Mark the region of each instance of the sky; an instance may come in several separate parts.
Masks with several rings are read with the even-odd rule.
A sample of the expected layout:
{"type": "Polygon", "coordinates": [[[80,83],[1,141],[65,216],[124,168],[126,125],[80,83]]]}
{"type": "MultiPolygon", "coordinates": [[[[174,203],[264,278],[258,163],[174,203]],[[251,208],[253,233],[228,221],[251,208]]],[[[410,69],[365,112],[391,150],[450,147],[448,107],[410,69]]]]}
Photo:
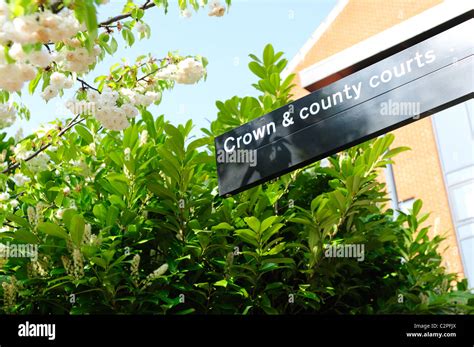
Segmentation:
{"type": "MultiPolygon", "coordinates": [[[[291,60],[336,4],[337,0],[233,0],[229,13],[219,18],[207,16],[207,9],[202,9],[190,18],[181,18],[176,1],[170,1],[169,13],[165,15],[162,9],[153,8],[147,11],[144,19],[151,27],[151,38],[136,42],[131,48],[125,46],[120,36],[116,33],[120,49],[112,56],[108,56],[88,75],[83,78],[91,84],[96,76],[107,74],[109,67],[125,58],[132,62],[141,54],[151,53],[157,57],[163,57],[170,51],[178,51],[182,55],[202,55],[209,60],[207,79],[194,85],[175,85],[174,89],[163,92],[163,100],[159,106],[154,106],[149,109],[155,116],[164,114],[167,120],[176,125],[192,119],[195,126],[194,134],[199,134],[199,129],[206,126],[217,117],[216,101],[238,96],[255,95],[256,92],[251,85],[257,78],[248,69],[249,53],[260,56],[266,43],[271,43],[277,51],[283,51],[286,59],[291,60]]],[[[12,136],[21,127],[25,136],[44,124],[57,118],[62,119],[72,116],[62,105],[74,95],[72,90],[66,92],[62,98],[56,98],[47,103],[37,94],[30,97],[25,91],[21,100],[31,109],[31,117],[29,121],[19,120],[6,131],[12,136]]],[[[101,20],[120,13],[125,0],[113,0],[107,5],[101,6],[99,16],[101,20]]]]}

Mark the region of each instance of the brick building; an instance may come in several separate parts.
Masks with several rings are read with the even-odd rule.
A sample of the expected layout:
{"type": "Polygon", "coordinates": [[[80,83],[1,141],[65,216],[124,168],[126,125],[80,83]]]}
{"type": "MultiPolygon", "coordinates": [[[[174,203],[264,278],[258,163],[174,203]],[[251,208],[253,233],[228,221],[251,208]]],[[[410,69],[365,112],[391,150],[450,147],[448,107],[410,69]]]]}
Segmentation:
{"type": "MultiPolygon", "coordinates": [[[[423,199],[423,212],[432,212],[427,222],[431,225],[431,234],[440,234],[445,236],[444,264],[448,270],[468,277],[471,287],[474,287],[474,103],[473,99],[393,131],[396,137],[394,147],[407,146],[412,149],[395,157],[395,165],[386,170],[385,180],[392,199],[392,206],[402,210],[408,208],[414,199],[423,199]]],[[[340,0],[324,22],[320,25],[294,58],[290,62],[285,74],[296,73],[296,86],[293,91],[296,99],[306,95],[315,88],[315,73],[329,69],[351,56],[350,51],[357,53],[357,48],[367,47],[374,48],[398,29],[414,27],[425,24],[427,19],[442,20],[444,16],[473,7],[468,1],[416,0],[340,0]]]]}

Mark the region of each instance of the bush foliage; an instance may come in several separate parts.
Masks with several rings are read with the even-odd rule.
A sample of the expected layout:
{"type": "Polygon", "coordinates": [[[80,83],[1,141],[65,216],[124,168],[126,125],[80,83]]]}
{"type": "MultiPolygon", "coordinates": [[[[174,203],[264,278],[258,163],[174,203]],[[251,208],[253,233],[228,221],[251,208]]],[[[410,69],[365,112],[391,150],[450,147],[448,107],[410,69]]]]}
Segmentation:
{"type": "MultiPolygon", "coordinates": [[[[255,87],[259,97],[236,97],[217,103],[218,117],[204,132],[206,137],[195,140],[189,138],[192,122],[174,127],[163,116],[153,117],[147,110],[123,132],[105,131],[92,116],[60,137],[57,133],[31,135],[22,142],[25,148],[37,149],[47,136],[55,145],[45,151],[52,158],[48,168],[36,174],[23,162],[19,169],[30,181],[21,186],[14,184],[9,174],[0,175],[0,184],[14,192],[19,204],[16,208],[4,205],[0,217],[5,227],[0,236],[2,243],[38,245],[39,254],[36,261],[28,258],[8,258],[0,267],[0,312],[9,314],[170,313],[238,314],[359,313],[472,313],[474,300],[464,281],[445,271],[440,254],[441,236],[428,237],[429,226],[422,226],[428,215],[421,213],[422,203],[418,200],[410,213],[400,213],[394,219],[394,212],[388,208],[384,184],[377,178],[381,171],[402,148],[390,148],[394,135],[387,135],[352,148],[329,158],[329,164],[323,167],[319,162],[232,197],[218,197],[213,138],[291,101],[292,75],[283,80],[279,76],[288,62],[268,44],[261,59],[253,55],[249,68],[258,78],[255,87]],[[364,260],[325,257],[325,245],[363,244],[365,249],[364,260]]],[[[0,149],[9,152],[14,140],[3,137],[0,149]]]]}

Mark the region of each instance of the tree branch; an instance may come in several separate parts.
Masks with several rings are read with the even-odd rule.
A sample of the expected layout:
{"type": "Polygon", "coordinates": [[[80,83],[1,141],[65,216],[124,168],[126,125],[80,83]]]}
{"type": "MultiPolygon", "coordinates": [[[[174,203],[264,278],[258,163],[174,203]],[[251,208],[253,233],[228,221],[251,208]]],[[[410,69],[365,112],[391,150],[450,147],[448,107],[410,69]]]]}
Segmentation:
{"type": "MultiPolygon", "coordinates": [[[[129,13],[122,14],[108,19],[108,20],[102,22],[97,26],[102,27],[106,27],[115,22],[128,18],[132,16],[132,12],[127,12],[129,13]]],[[[156,6],[154,2],[151,2],[151,0],[147,0],[140,8],[140,9],[145,10],[156,6]]]]}
{"type": "Polygon", "coordinates": [[[83,89],[85,89],[85,87],[92,89],[100,93],[100,91],[96,88],[92,86],[88,83],[82,79],[81,78],[77,78],[77,81],[81,82],[83,89]]]}
{"type": "Polygon", "coordinates": [[[152,75],[156,73],[164,68],[165,68],[169,65],[171,64],[167,64],[163,66],[158,68],[143,76],[137,79],[137,82],[139,82],[146,79],[147,78],[152,75]]]}
{"type": "MultiPolygon", "coordinates": [[[[84,118],[83,118],[79,120],[77,119],[81,116],[78,114],[70,121],[66,127],[59,132],[58,136],[60,137],[76,125],[80,123],[86,119],[84,118]]],[[[49,142],[49,143],[42,145],[39,149],[24,160],[26,162],[30,161],[51,146],[52,146],[52,142],[49,142]]],[[[20,162],[17,162],[2,171],[3,174],[9,173],[16,169],[20,166],[20,162]]]]}

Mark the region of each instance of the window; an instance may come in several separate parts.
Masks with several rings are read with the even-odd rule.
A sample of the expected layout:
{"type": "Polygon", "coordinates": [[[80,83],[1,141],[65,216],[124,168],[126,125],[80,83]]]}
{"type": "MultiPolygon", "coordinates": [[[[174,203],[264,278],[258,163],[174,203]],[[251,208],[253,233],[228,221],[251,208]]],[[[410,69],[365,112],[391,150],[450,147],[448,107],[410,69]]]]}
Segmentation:
{"type": "Polygon", "coordinates": [[[460,251],[465,274],[469,281],[470,287],[474,288],[474,101],[470,100],[433,115],[433,122],[447,191],[454,223],[460,247],[460,251]]]}

